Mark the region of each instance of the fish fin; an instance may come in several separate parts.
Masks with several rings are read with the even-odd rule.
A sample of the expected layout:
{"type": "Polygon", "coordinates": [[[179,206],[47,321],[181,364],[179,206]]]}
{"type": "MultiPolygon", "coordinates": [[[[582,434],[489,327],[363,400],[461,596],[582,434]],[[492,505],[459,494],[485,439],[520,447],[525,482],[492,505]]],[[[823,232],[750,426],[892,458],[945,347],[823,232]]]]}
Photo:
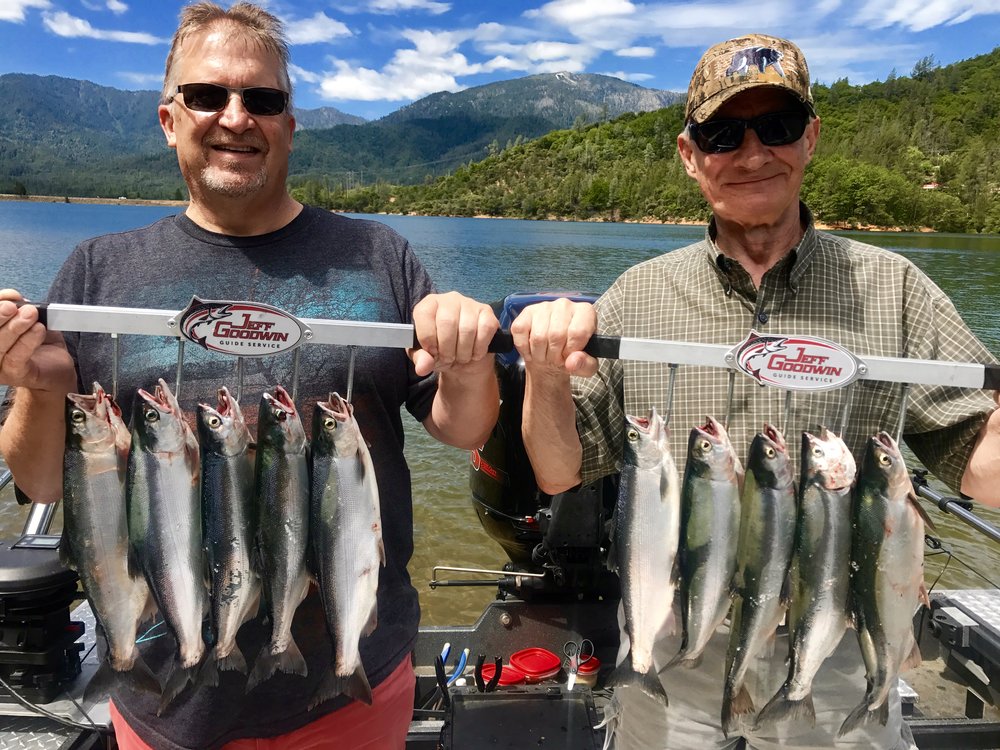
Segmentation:
{"type": "Polygon", "coordinates": [[[74,556],[71,550],[71,540],[65,527],[62,532],[58,549],[59,561],[66,567],[76,570],[76,567],[73,561],[74,556]]]}
{"type": "Polygon", "coordinates": [[[101,663],[96,671],[88,683],[83,694],[83,700],[95,703],[103,700],[109,697],[116,681],[116,672],[111,666],[109,661],[105,659],[101,663]]]}
{"type": "Polygon", "coordinates": [[[931,604],[929,598],[929,593],[925,582],[922,581],[918,593],[918,599],[923,605],[929,609],[931,608],[931,604]]]}
{"type": "Polygon", "coordinates": [[[787,685],[783,685],[771,700],[762,708],[753,725],[754,731],[772,728],[776,725],[788,721],[808,723],[809,727],[815,727],[816,719],[812,693],[808,693],[800,700],[791,700],[788,696],[789,690],[787,685]]]}
{"type": "Polygon", "coordinates": [[[687,652],[685,647],[665,665],[664,669],[668,669],[675,666],[681,666],[687,669],[694,669],[701,665],[703,657],[702,652],[692,655],[687,652]]]}
{"type": "Polygon", "coordinates": [[[320,704],[326,701],[343,694],[368,705],[372,704],[373,699],[371,687],[362,665],[358,664],[357,668],[347,678],[337,675],[334,666],[325,674],[308,708],[311,710],[320,704]]]}
{"type": "Polygon", "coordinates": [[[161,716],[178,696],[194,681],[196,672],[201,664],[186,668],[179,665],[179,663],[174,666],[169,676],[161,694],[161,699],[157,711],[157,716],[161,716]]]}
{"type": "Polygon", "coordinates": [[[234,643],[233,647],[228,655],[217,659],[218,671],[236,671],[247,675],[248,666],[244,656],[238,646],[234,643]]]}
{"type": "Polygon", "coordinates": [[[370,636],[372,632],[376,629],[378,623],[377,610],[377,603],[372,608],[369,618],[362,632],[362,636],[370,636]]]}
{"type": "Polygon", "coordinates": [[[380,562],[382,567],[386,567],[386,556],[384,544],[383,539],[380,537],[378,540],[377,546],[380,562]]]}
{"type": "Polygon", "coordinates": [[[911,491],[907,496],[907,498],[923,521],[926,527],[927,527],[933,531],[937,531],[936,527],[916,495],[911,491]]]}
{"type": "Polygon", "coordinates": [[[922,663],[922,657],[919,646],[915,638],[911,637],[912,643],[912,647],[908,655],[901,665],[900,670],[902,672],[912,669],[918,666],[922,663]]]}
{"type": "Polygon", "coordinates": [[[743,716],[751,715],[755,713],[753,701],[745,685],[741,685],[734,695],[727,689],[723,697],[721,719],[724,736],[728,738],[741,724],[743,716]]]}
{"type": "Polygon", "coordinates": [[[277,654],[271,652],[270,644],[266,644],[262,649],[248,678],[246,692],[249,692],[259,684],[266,680],[279,671],[289,674],[295,674],[305,677],[308,673],[308,668],[299,648],[294,640],[290,638],[285,650],[277,654]]]}
{"type": "Polygon", "coordinates": [[[652,668],[645,674],[637,672],[632,666],[631,652],[626,660],[613,671],[606,683],[606,687],[637,687],[650,697],[667,706],[668,698],[656,670],[652,668]]]}
{"type": "Polygon", "coordinates": [[[206,659],[204,664],[201,670],[200,677],[202,684],[212,687],[217,687],[219,684],[219,670],[218,661],[213,650],[206,659]]]}
{"type": "Polygon", "coordinates": [[[883,726],[887,725],[888,717],[888,701],[883,701],[882,705],[874,710],[870,710],[868,702],[866,697],[844,720],[837,734],[838,737],[843,737],[853,731],[864,727],[870,724],[877,722],[883,726]]]}

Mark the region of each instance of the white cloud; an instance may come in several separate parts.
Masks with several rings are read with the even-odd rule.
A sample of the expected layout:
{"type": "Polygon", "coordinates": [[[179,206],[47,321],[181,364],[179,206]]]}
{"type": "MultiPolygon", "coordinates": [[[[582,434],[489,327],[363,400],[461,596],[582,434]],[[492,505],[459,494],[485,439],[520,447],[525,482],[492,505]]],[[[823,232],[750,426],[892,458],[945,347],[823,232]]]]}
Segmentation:
{"type": "Polygon", "coordinates": [[[637,46],[635,47],[629,47],[617,50],[615,54],[620,57],[633,58],[651,58],[655,56],[656,52],[654,48],[646,46],[637,46]]]}
{"type": "Polygon", "coordinates": [[[636,6],[628,0],[554,0],[537,9],[527,11],[523,14],[529,18],[542,18],[563,25],[567,25],[590,22],[596,19],[605,19],[616,16],[628,16],[636,13],[636,6]]]}
{"type": "Polygon", "coordinates": [[[163,74],[127,72],[118,72],[118,77],[137,87],[153,89],[157,90],[163,87],[163,74]]]}
{"type": "Polygon", "coordinates": [[[649,80],[654,78],[653,74],[639,73],[631,73],[623,71],[619,71],[615,72],[603,72],[599,74],[608,76],[631,82],[637,82],[649,80]]]}
{"type": "Polygon", "coordinates": [[[166,39],[161,39],[143,32],[114,31],[95,29],[88,21],[72,16],[65,12],[50,13],[43,13],[43,21],[46,28],[53,33],[61,37],[74,38],[82,37],[101,40],[150,45],[164,44],[170,41],[166,39]]]}
{"type": "Polygon", "coordinates": [[[129,6],[120,0],[107,0],[104,2],[88,2],[88,0],[81,0],[83,6],[89,10],[96,12],[107,10],[119,15],[128,11],[129,6]]]}
{"type": "Polygon", "coordinates": [[[966,21],[978,15],[1000,14],[1000,4],[995,0],[929,0],[925,2],[917,2],[913,0],[895,0],[891,2],[868,0],[858,12],[855,22],[859,25],[881,28],[898,25],[912,31],[917,32],[944,25],[952,25],[966,21]]]}
{"type": "Polygon", "coordinates": [[[301,82],[315,84],[320,83],[323,79],[322,75],[314,73],[289,62],[288,69],[293,83],[297,84],[301,82]]]}
{"type": "Polygon", "coordinates": [[[390,14],[418,10],[426,11],[436,16],[447,12],[451,9],[451,4],[446,2],[440,2],[436,0],[370,0],[367,7],[370,12],[381,14],[390,14]]]}
{"type": "Polygon", "coordinates": [[[330,18],[321,12],[317,12],[313,17],[299,20],[285,22],[285,28],[288,40],[292,44],[298,44],[302,45],[329,42],[341,37],[353,36],[352,32],[344,23],[330,18]]]}
{"type": "Polygon", "coordinates": [[[49,0],[0,0],[0,21],[23,22],[26,18],[26,10],[31,8],[46,9],[52,6],[49,0]]]}
{"type": "Polygon", "coordinates": [[[458,82],[459,77],[505,70],[523,70],[522,63],[502,54],[494,54],[484,61],[472,63],[458,48],[471,41],[495,38],[502,27],[497,24],[485,24],[474,29],[457,29],[449,31],[405,30],[401,35],[414,46],[397,50],[381,70],[352,64],[344,60],[333,60],[334,70],[323,75],[317,89],[323,98],[335,100],[388,101],[412,100],[441,91],[459,91],[466,87],[458,82]]]}

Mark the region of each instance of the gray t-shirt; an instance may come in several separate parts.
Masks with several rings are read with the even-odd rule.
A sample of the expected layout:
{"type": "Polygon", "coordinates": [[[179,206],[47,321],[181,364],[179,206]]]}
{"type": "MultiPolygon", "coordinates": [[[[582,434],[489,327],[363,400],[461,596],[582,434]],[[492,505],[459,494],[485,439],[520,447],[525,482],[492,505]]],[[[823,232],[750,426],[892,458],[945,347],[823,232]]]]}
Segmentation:
{"type": "MultiPolygon", "coordinates": [[[[351,219],[308,207],[289,224],[276,232],[254,237],[232,237],[206,232],[183,215],[166,218],[146,228],[85,240],[75,249],[57,275],[48,295],[49,302],[180,310],[195,296],[210,300],[251,300],[271,304],[299,317],[410,323],[412,307],[434,287],[405,239],[378,222],[351,219]]],[[[406,569],[413,549],[410,474],[403,455],[402,404],[421,422],[429,414],[437,378],[418,378],[402,349],[358,348],[353,388],[354,412],[371,450],[380,492],[386,562],[378,583],[378,629],[361,643],[362,661],[373,689],[412,651],[419,618],[419,604],[406,569]]],[[[307,711],[318,681],[332,662],[331,641],[315,588],[297,610],[292,632],[308,663],[308,677],[277,674],[246,695],[244,675],[224,671],[219,688],[188,689],[158,718],[157,699],[122,688],[112,697],[131,726],[154,748],[215,748],[239,737],[267,737],[289,732],[347,703],[342,697],[307,711]]],[[[152,389],[162,376],[173,389],[178,347],[175,339],[126,335],[120,344],[119,399],[128,421],[137,388],[152,389]]],[[[349,352],[345,347],[305,346],[301,348],[297,404],[308,432],[316,402],[334,391],[346,394],[349,352]]],[[[236,393],[236,359],[189,344],[185,347],[181,404],[191,421],[198,401],[214,404],[218,387],[225,385],[236,393]]],[[[260,394],[280,384],[291,391],[293,352],[245,360],[241,407],[254,433],[260,394]]],[[[95,379],[111,391],[113,348],[111,336],[68,333],[67,344],[77,362],[81,389],[88,393],[95,379]]],[[[172,664],[175,643],[168,635],[143,645],[143,657],[163,681],[172,664]]],[[[238,642],[250,665],[270,633],[261,613],[240,630],[238,642]]]]}

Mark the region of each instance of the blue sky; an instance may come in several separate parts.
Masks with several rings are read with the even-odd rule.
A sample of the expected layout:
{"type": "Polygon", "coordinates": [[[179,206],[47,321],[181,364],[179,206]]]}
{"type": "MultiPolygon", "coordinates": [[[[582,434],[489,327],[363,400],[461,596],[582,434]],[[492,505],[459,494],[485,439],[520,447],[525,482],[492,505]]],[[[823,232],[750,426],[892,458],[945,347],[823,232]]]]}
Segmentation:
{"type": "MultiPolygon", "coordinates": [[[[917,61],[930,55],[941,65],[988,52],[1000,43],[1000,0],[759,0],[755,2],[676,2],[617,0],[379,0],[267,0],[262,3],[286,23],[291,44],[296,106],[310,108],[328,105],[372,120],[424,96],[537,73],[565,71],[609,74],[649,87],[683,92],[699,54],[711,44],[752,30],[791,38],[804,49],[815,81],[829,83],[845,77],[855,84],[885,79],[891,71],[907,76],[917,61]]],[[[121,89],[159,89],[169,41],[183,2],[149,0],[0,0],[0,73],[19,72],[80,78],[121,89]]]]}

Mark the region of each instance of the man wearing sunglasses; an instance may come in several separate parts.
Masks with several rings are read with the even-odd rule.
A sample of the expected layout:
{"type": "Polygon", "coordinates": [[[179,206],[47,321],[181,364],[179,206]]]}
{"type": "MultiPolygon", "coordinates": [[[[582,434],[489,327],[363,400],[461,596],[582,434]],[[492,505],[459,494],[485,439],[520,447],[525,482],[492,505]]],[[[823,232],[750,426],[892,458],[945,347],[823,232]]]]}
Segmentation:
{"type": "MultiPolygon", "coordinates": [[[[798,192],[820,136],[805,59],[797,46],[783,39],[753,34],[710,47],[696,66],[688,91],[685,128],[677,137],[679,158],[713,210],[704,240],[650,260],[626,271],[593,306],[561,300],[527,307],[512,324],[513,339],[525,362],[526,382],[522,432],[540,488],[554,494],[616,472],[621,461],[625,415],[646,416],[651,406],[670,417],[670,449],[682,473],[690,428],[705,423],[705,415],[729,419],[728,434],[743,464],[753,437],[765,422],[782,425],[796,464],[800,432],[840,424],[845,407],[841,390],[797,394],[789,410],[783,392],[738,375],[730,397],[728,374],[720,368],[681,366],[673,380],[668,365],[592,358],[581,350],[594,332],[610,335],[735,346],[751,333],[800,334],[831,340],[859,355],[989,363],[994,360],[939,289],[907,259],[872,246],[818,231],[798,192]]],[[[894,688],[888,721],[837,738],[841,723],[864,696],[867,681],[856,636],[848,632],[812,682],[815,719],[755,723],[755,716],[787,677],[788,638],[779,638],[772,658],[756,658],[749,686],[755,710],[723,727],[722,706],[728,632],[720,627],[694,669],[663,668],[679,652],[680,635],[662,636],[653,655],[670,707],[632,687],[615,690],[621,708],[615,733],[615,750],[783,748],[913,748],[894,688]]],[[[894,430],[905,408],[904,438],[920,460],[947,484],[987,504],[1000,505],[1000,411],[987,393],[940,388],[913,389],[905,405],[899,385],[861,380],[854,386],[843,438],[859,460],[866,440],[880,429],[894,430]]]]}
{"type": "MultiPolygon", "coordinates": [[[[246,675],[271,638],[264,607],[240,629],[237,643],[247,663],[243,671],[221,671],[217,688],[200,684],[205,670],[168,706],[122,679],[113,692],[112,714],[119,748],[402,748],[411,721],[415,680],[411,659],[420,609],[406,569],[413,547],[411,483],[403,452],[402,405],[441,441],[468,449],[482,444],[495,423],[499,397],[488,345],[498,325],[491,308],[454,293],[439,295],[406,241],[383,224],[347,218],[297,203],[285,187],[294,132],[287,48],[279,21],[260,7],[241,1],[228,10],[204,1],[184,8],[167,60],[159,117],[168,146],[174,149],[191,198],[186,210],[142,229],[85,241],[73,252],[51,286],[49,302],[178,310],[192,299],[261,301],[302,317],[413,324],[422,348],[408,355],[397,349],[361,348],[354,359],[346,348],[313,346],[288,353],[242,360],[243,412],[253,431],[261,395],[279,385],[298,390],[296,406],[308,431],[316,403],[335,391],[348,394],[349,361],[354,363],[352,404],[372,457],[380,495],[384,564],[378,572],[377,628],[360,643],[362,664],[372,691],[371,705],[340,695],[310,708],[333,661],[332,642],[315,586],[296,610],[291,632],[305,660],[289,661],[248,692],[246,675]]],[[[137,388],[151,388],[160,377],[172,382],[178,358],[176,347],[154,337],[122,336],[119,352],[105,336],[54,333],[37,323],[37,311],[12,290],[0,290],[0,384],[14,386],[13,405],[0,433],[0,447],[22,494],[44,503],[61,497],[66,392],[89,392],[95,379],[111,386],[112,361],[119,362],[119,393],[127,421],[137,388]]],[[[184,355],[182,406],[192,420],[199,400],[214,403],[219,387],[237,388],[236,360],[189,345],[184,355]]],[[[174,664],[175,639],[153,636],[142,647],[143,658],[164,683],[174,664]]]]}

